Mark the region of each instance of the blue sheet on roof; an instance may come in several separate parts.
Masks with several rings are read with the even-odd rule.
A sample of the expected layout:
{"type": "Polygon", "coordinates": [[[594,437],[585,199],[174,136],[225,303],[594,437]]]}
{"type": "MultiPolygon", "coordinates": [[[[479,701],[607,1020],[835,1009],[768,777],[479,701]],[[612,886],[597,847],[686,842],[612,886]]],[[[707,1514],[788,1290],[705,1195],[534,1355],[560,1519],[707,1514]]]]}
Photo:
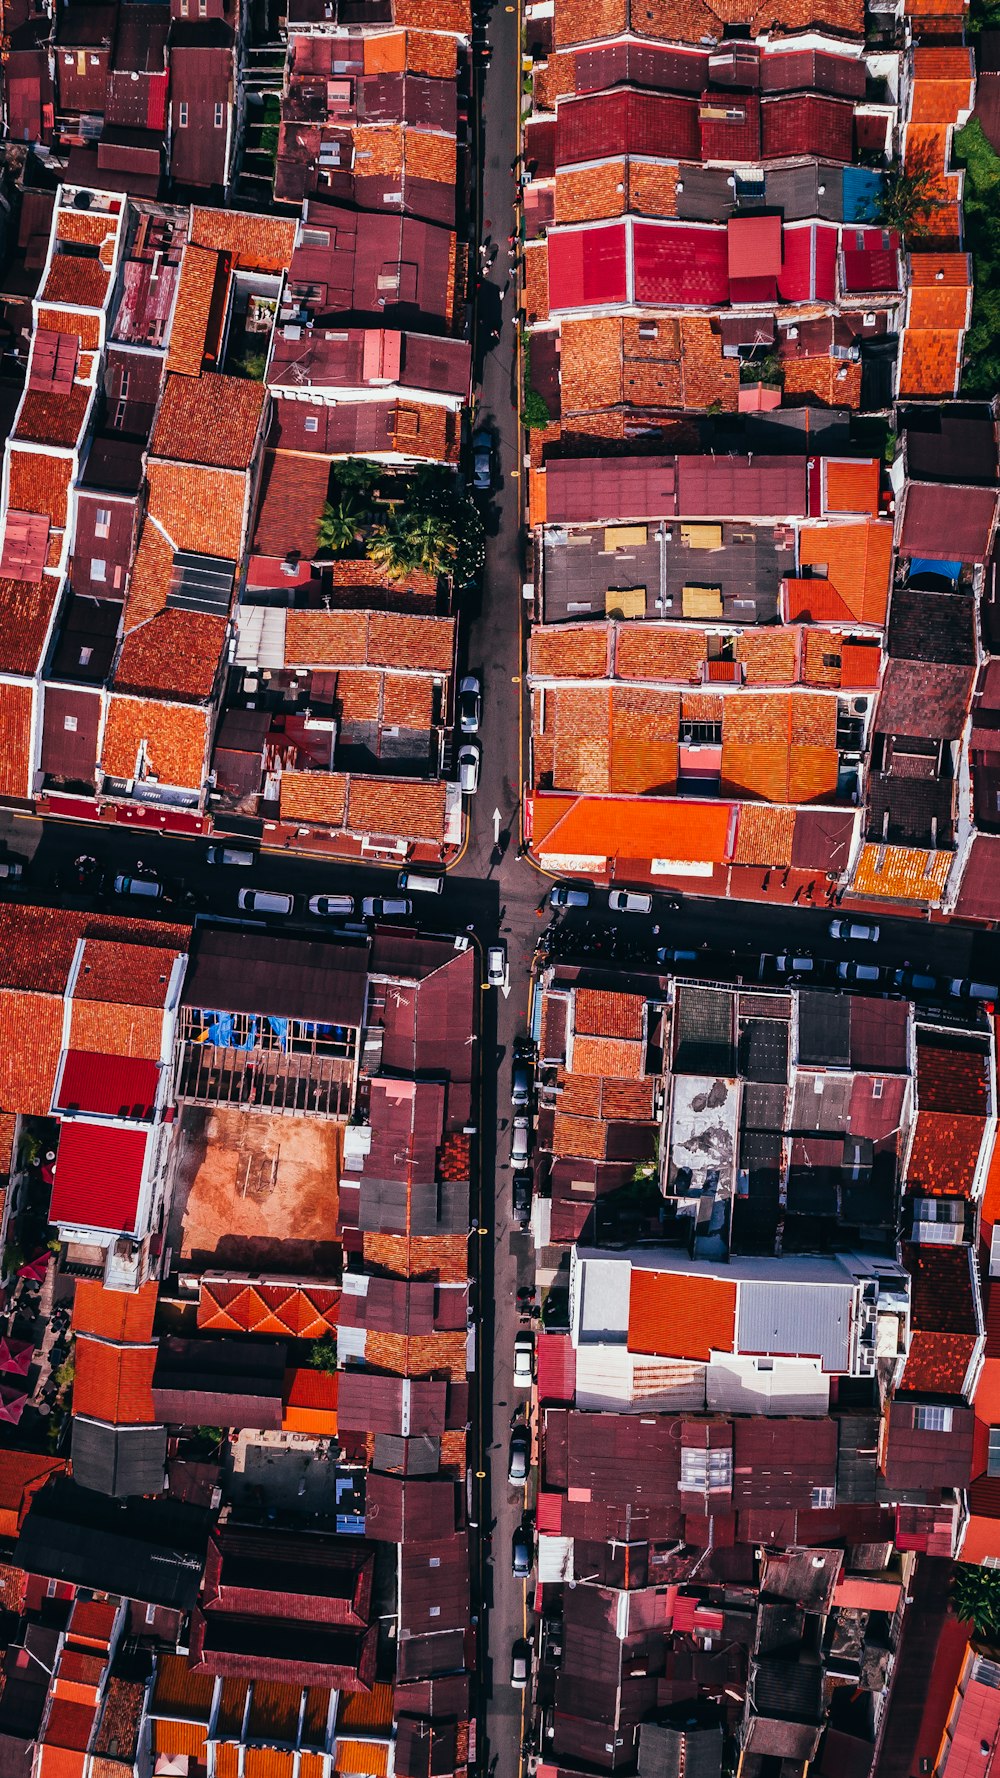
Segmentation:
{"type": "Polygon", "coordinates": [[[882,174],[872,169],[847,165],[843,170],[842,199],[844,223],[874,223],[878,214],[883,178],[882,174]]]}
{"type": "Polygon", "coordinates": [[[958,581],[961,569],[961,562],[923,558],[914,558],[910,560],[909,571],[909,579],[913,579],[917,575],[921,573],[933,573],[952,581],[958,581]]]}

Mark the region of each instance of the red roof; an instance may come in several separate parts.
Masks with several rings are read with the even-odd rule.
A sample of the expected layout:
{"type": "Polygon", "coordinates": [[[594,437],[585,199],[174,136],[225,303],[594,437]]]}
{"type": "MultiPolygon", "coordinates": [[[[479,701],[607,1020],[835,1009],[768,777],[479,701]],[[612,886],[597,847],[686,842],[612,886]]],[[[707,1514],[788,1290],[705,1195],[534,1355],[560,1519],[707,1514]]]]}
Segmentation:
{"type": "Polygon", "coordinates": [[[693,99],[660,92],[642,92],[625,89],[586,97],[564,99],[558,107],[555,160],[557,167],[630,152],[672,159],[700,159],[697,105],[693,99]]]}
{"type": "Polygon", "coordinates": [[[633,226],[634,295],[637,303],[655,304],[666,303],[702,307],[727,302],[729,294],[728,245],[726,229],[719,227],[636,221],[633,226]]]}
{"type": "Polygon", "coordinates": [[[728,270],[730,279],[776,278],[780,274],[782,266],[782,224],[779,216],[748,216],[730,218],[727,227],[728,253],[728,270]]]}
{"type": "Polygon", "coordinates": [[[848,229],[844,228],[842,239],[845,290],[850,293],[883,292],[897,291],[899,284],[899,236],[896,231],[867,228],[848,229]]]}
{"type": "Polygon", "coordinates": [[[834,301],[836,293],[836,268],[838,233],[837,226],[815,222],[785,226],[783,236],[784,263],[779,283],[780,296],[785,302],[808,301],[834,301]]]}
{"type": "Polygon", "coordinates": [[[71,1050],[66,1055],[60,1083],[55,1098],[55,1109],[62,1111],[87,1112],[125,1119],[151,1121],[160,1074],[160,1064],[149,1060],[71,1050]]]}
{"type": "Polygon", "coordinates": [[[736,1284],[695,1273],[648,1271],[634,1268],[631,1275],[627,1345],[630,1352],[708,1362],[713,1351],[732,1352],[735,1340],[736,1284]]]}
{"type": "Polygon", "coordinates": [[[626,259],[627,255],[626,229],[622,222],[599,227],[551,232],[547,237],[550,308],[569,309],[590,305],[623,304],[627,297],[626,259]]]}
{"type": "Polygon", "coordinates": [[[766,160],[795,155],[811,155],[848,163],[853,159],[853,104],[849,101],[809,93],[764,100],[761,109],[762,159],[766,160]]]}
{"type": "Polygon", "coordinates": [[[576,1362],[575,1349],[568,1335],[542,1332],[538,1336],[536,1345],[538,1397],[540,1404],[572,1404],[575,1398],[576,1362]]]}
{"type": "Polygon", "coordinates": [[[63,1125],[60,1136],[50,1211],[50,1221],[108,1230],[135,1232],[141,1181],[145,1157],[147,1132],[143,1130],[124,1130],[76,1121],[63,1125]]]}
{"type": "Polygon", "coordinates": [[[946,1755],[948,1778],[982,1778],[982,1774],[992,1771],[995,1763],[993,1756],[1000,1741],[1000,1692],[992,1675],[992,1664],[977,1655],[972,1658],[972,1674],[959,1701],[957,1714],[952,1723],[951,1742],[946,1755]],[[985,1675],[984,1680],[978,1677],[981,1667],[985,1675]],[[990,1751],[984,1755],[984,1747],[990,1751]]]}
{"type": "Polygon", "coordinates": [[[760,157],[760,125],[759,100],[756,92],[706,93],[699,108],[701,161],[735,165],[756,162],[760,157]]]}

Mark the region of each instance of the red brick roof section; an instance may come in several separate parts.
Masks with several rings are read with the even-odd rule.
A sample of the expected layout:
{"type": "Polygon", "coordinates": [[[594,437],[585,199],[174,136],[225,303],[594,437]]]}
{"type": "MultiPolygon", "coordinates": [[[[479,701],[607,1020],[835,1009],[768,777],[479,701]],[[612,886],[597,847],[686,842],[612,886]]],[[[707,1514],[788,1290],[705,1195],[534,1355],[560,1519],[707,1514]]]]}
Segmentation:
{"type": "Polygon", "coordinates": [[[903,1244],[902,1260],[911,1278],[911,1346],[904,1372],[902,1387],[908,1391],[924,1391],[960,1395],[978,1337],[975,1290],[969,1249],[928,1248],[917,1244],[903,1244]]]}
{"type": "Polygon", "coordinates": [[[329,463],[321,457],[300,455],[280,450],[267,452],[265,456],[261,493],[252,547],[255,552],[271,557],[283,557],[292,550],[299,550],[304,557],[311,557],[317,547],[319,523],[328,490],[330,471],[329,463]]]}
{"type": "Polygon", "coordinates": [[[987,1058],[982,1050],[939,1041],[925,1034],[917,1043],[917,1098],[918,1112],[907,1173],[907,1189],[912,1193],[969,1196],[972,1192],[989,1109],[987,1058]]]}
{"type": "Polygon", "coordinates": [[[209,374],[196,378],[168,375],[150,446],[152,456],[217,468],[245,470],[253,459],[265,398],[264,386],[251,379],[209,374]]]}
{"type": "Polygon", "coordinates": [[[191,929],[189,925],[147,921],[126,916],[88,914],[49,907],[0,905],[0,988],[24,989],[63,996],[78,941],[87,936],[134,946],[145,946],[187,952],[191,929]]]}

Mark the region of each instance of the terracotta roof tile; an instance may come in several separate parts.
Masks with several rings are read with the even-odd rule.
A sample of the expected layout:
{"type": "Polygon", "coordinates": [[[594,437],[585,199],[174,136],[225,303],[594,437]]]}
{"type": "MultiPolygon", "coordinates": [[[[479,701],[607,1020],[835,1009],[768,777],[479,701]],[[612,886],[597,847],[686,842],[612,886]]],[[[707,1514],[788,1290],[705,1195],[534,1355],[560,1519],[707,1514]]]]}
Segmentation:
{"type": "Polygon", "coordinates": [[[909,1354],[905,1363],[902,1385],[906,1390],[934,1395],[961,1394],[976,1344],[974,1335],[916,1332],[912,1334],[909,1354]]]}
{"type": "MultiPolygon", "coordinates": [[[[411,30],[407,32],[404,53],[404,65],[409,72],[445,80],[454,80],[457,72],[458,46],[454,40],[422,30],[411,30]]],[[[366,54],[368,45],[374,39],[367,39],[366,44],[366,54]]]]}
{"type": "Polygon", "coordinates": [[[548,252],[545,239],[532,243],[526,243],[523,256],[524,299],[525,317],[528,324],[547,319],[549,311],[548,252]]]}
{"type": "Polygon", "coordinates": [[[974,96],[974,62],[971,48],[956,45],[937,47],[916,45],[912,54],[911,121],[917,123],[954,124],[961,113],[971,108],[974,96]]]}
{"type": "Polygon", "coordinates": [[[635,687],[617,684],[611,690],[611,726],[610,787],[615,793],[668,794],[677,787],[680,699],[675,691],[635,687]]]}
{"type": "Polygon", "coordinates": [[[193,206],[191,210],[189,236],[191,243],[229,254],[239,269],[265,271],[273,274],[286,271],[290,265],[297,225],[296,220],[250,213],[193,206]]]}
{"type": "Polygon", "coordinates": [[[813,396],[818,403],[828,407],[839,407],[855,410],[860,409],[862,370],[860,361],[832,359],[826,356],[804,357],[782,359],[782,381],[787,405],[800,405],[802,397],[813,396]]]}
{"type": "Polygon", "coordinates": [[[50,1110],[57,1066],[62,1045],[63,1000],[49,994],[31,993],[16,989],[0,988],[0,1104],[4,1109],[24,1115],[47,1116],[50,1110]]]}
{"type": "Polygon", "coordinates": [[[162,783],[185,788],[201,788],[211,715],[206,709],[189,705],[128,696],[116,691],[110,697],[103,743],[101,764],[105,773],[115,777],[134,777],[140,745],[144,742],[147,768],[156,772],[162,783]]]}
{"type": "Polygon", "coordinates": [[[282,819],[309,823],[314,822],[333,827],[343,827],[346,813],[347,781],[346,774],[338,773],[283,771],[280,785],[280,813],[282,819]]]}
{"type": "Polygon", "coordinates": [[[214,468],[246,470],[253,459],[266,396],[264,386],[251,379],[213,374],[193,378],[168,373],[150,445],[151,456],[214,468]]]}
{"type": "Polygon", "coordinates": [[[443,782],[422,782],[402,780],[354,778],[349,782],[348,824],[353,833],[398,837],[440,845],[444,839],[446,788],[443,782]]]}
{"type": "Polygon", "coordinates": [[[600,1077],[564,1072],[561,1068],[558,1073],[558,1107],[561,1112],[576,1117],[601,1118],[601,1106],[602,1082],[600,1077]]]}
{"type": "Polygon", "coordinates": [[[71,447],[77,444],[93,391],[77,382],[67,392],[59,394],[27,388],[22,402],[13,436],[43,444],[71,447]]]}
{"type": "Polygon", "coordinates": [[[608,1125],[603,1120],[582,1117],[559,1110],[554,1115],[552,1139],[553,1152],[561,1157],[580,1159],[603,1159],[607,1153],[608,1125]]]}
{"type": "Polygon", "coordinates": [[[160,1060],[163,1044],[163,1013],[150,1008],[74,1000],[69,1024],[69,1044],[72,1049],[91,1055],[132,1057],[153,1061],[160,1060]]]}
{"type": "Polygon", "coordinates": [[[530,637],[528,655],[530,673],[537,677],[603,677],[608,671],[609,625],[598,623],[592,624],[536,627],[530,637]]]}
{"type": "Polygon", "coordinates": [[[471,17],[470,0],[395,0],[394,18],[397,25],[403,27],[418,27],[424,30],[444,31],[468,36],[471,31],[471,17]]]}
{"type": "Polygon", "coordinates": [[[553,734],[553,787],[598,792],[610,789],[610,739],[608,729],[609,691],[605,688],[562,688],[548,694],[546,701],[546,721],[553,734]]]}
{"type": "Polygon", "coordinates": [[[844,642],[842,648],[841,685],[846,688],[877,688],[880,680],[882,667],[882,645],[857,642],[844,642]]]}
{"type": "Polygon", "coordinates": [[[432,729],[435,695],[435,681],[431,676],[414,674],[398,675],[386,674],[383,683],[382,724],[427,732],[432,729]]]}
{"type": "Polygon", "coordinates": [[[227,634],[227,620],[206,614],[171,608],[159,613],[126,636],[114,674],[116,690],[140,693],[159,692],[182,698],[210,699],[216,681],[227,634]]]}
{"type": "Polygon", "coordinates": [[[72,477],[72,460],[66,457],[59,457],[42,452],[12,449],[9,455],[9,477],[8,506],[16,511],[48,515],[53,526],[62,530],[66,522],[68,488],[72,477]]]}
{"type": "Polygon", "coordinates": [[[880,482],[880,466],[877,460],[845,460],[831,459],[826,462],[825,483],[825,503],[828,511],[877,517],[880,482]]]}
{"type": "Polygon", "coordinates": [[[600,1114],[605,1121],[652,1121],[654,1114],[654,1083],[652,1077],[646,1076],[640,1079],[626,1080],[614,1078],[605,1078],[601,1080],[600,1114]]]}
{"type": "Polygon", "coordinates": [[[147,621],[165,608],[171,579],[174,553],[170,543],[155,523],[146,522],[143,526],[132,568],[124,611],[124,628],[126,633],[147,621]]]}
{"type": "Polygon", "coordinates": [[[33,695],[31,685],[0,682],[0,795],[20,799],[29,798],[32,788],[31,751],[33,695]]]}
{"type": "Polygon", "coordinates": [[[804,566],[826,565],[829,587],[842,601],[847,610],[857,621],[883,626],[886,617],[892,550],[892,524],[880,521],[866,521],[862,523],[839,523],[826,526],[802,526],[799,540],[800,563],[804,566]]]}
{"type": "Polygon", "coordinates": [[[633,1269],[631,1275],[627,1345],[630,1352],[708,1362],[713,1351],[732,1352],[735,1340],[736,1285],[696,1274],[658,1272],[633,1269]]]}
{"type": "Polygon", "coordinates": [[[368,637],[368,614],[362,611],[290,610],[286,613],[285,658],[288,665],[337,666],[365,663],[367,659],[368,637]]]}
{"type": "Polygon", "coordinates": [[[100,248],[108,237],[114,235],[114,226],[105,212],[87,212],[64,208],[59,208],[56,220],[56,238],[100,248]]]}
{"type": "Polygon", "coordinates": [[[73,1389],[73,1412],[118,1425],[154,1423],[156,1419],[152,1393],[152,1379],[156,1358],[156,1346],[117,1345],[78,1336],[75,1347],[75,1371],[73,1389]]]}
{"type": "MultiPolygon", "coordinates": [[[[837,632],[820,628],[805,627],[796,631],[801,651],[800,679],[803,683],[814,686],[837,687],[841,686],[843,650],[845,645],[837,632]]],[[[873,650],[877,663],[879,652],[877,645],[873,650]]]]}
{"type": "Polygon", "coordinates": [[[85,308],[100,309],[104,306],[110,284],[109,271],[97,260],[79,257],[64,252],[53,259],[41,295],[43,301],[54,303],[78,304],[85,308]]]}
{"type": "MultiPolygon", "coordinates": [[[[59,590],[59,581],[55,576],[43,575],[37,584],[0,577],[0,670],[14,674],[33,675],[40,666],[59,590]]],[[[17,768],[16,757],[11,763],[17,768]]]]}
{"type": "Polygon", "coordinates": [[[76,1284],[73,1306],[72,1326],[77,1333],[95,1335],[102,1339],[144,1344],[150,1340],[158,1295],[158,1286],[155,1280],[148,1281],[134,1292],[107,1289],[99,1280],[79,1279],[76,1284]]]}
{"type": "Polygon", "coordinates": [[[863,848],[855,870],[853,889],[859,896],[905,900],[935,905],[940,901],[954,857],[952,853],[928,851],[867,843],[863,848]]]}
{"type": "Polygon", "coordinates": [[[630,159],[628,167],[628,185],[629,205],[634,214],[660,218],[674,218],[677,214],[676,191],[681,176],[680,167],[630,159]]]}
{"type": "Polygon", "coordinates": [[[928,1196],[952,1195],[970,1197],[985,1131],[984,1117],[921,1110],[917,1117],[907,1169],[907,1189],[928,1196]]]}
{"type": "Polygon", "coordinates": [[[776,684],[794,684],[798,677],[797,636],[796,631],[771,628],[758,630],[749,629],[740,632],[737,638],[736,657],[744,666],[746,682],[753,685],[776,684]]]}
{"type": "Polygon", "coordinates": [[[380,714],[384,676],[378,669],[343,669],[336,674],[336,702],[341,720],[345,722],[378,722],[380,714]]]}
{"type": "Polygon", "coordinates": [[[926,192],[926,207],[909,231],[909,245],[917,240],[958,239],[961,231],[959,208],[960,181],[957,175],[946,172],[949,151],[948,130],[954,118],[941,123],[908,123],[905,129],[903,155],[904,167],[909,171],[928,171],[932,176],[926,192]]]}
{"type": "Polygon", "coordinates": [[[89,915],[64,909],[27,905],[0,905],[0,986],[31,989],[57,995],[62,1001],[79,940],[92,937],[118,944],[187,950],[191,926],[144,920],[123,915],[89,915]]]}
{"type": "Polygon", "coordinates": [[[244,515],[247,493],[247,480],[242,472],[208,468],[177,462],[149,462],[147,469],[150,514],[158,519],[176,548],[238,561],[242,553],[244,515]]]}
{"type": "Polygon", "coordinates": [[[925,327],[908,326],[903,330],[900,363],[900,396],[949,396],[957,392],[961,367],[962,335],[959,331],[949,331],[946,326],[930,323],[925,327]]]}
{"type": "Polygon", "coordinates": [[[263,555],[282,557],[297,549],[304,558],[311,558],[317,547],[319,524],[328,491],[330,465],[324,458],[278,450],[266,452],[252,548],[263,555]]]}
{"type": "Polygon", "coordinates": [[[796,817],[795,808],[747,804],[741,804],[733,856],[733,864],[783,868],[790,865],[792,856],[792,841],[796,817]]]}
{"type": "Polygon", "coordinates": [[[706,655],[706,640],[704,630],[668,623],[625,623],[617,628],[615,640],[615,668],[620,679],[648,679],[695,685],[701,683],[701,668],[706,655]]]}
{"type": "Polygon", "coordinates": [[[368,616],[368,635],[367,658],[369,663],[395,667],[419,669],[438,674],[448,674],[453,666],[455,637],[455,618],[413,616],[391,613],[372,612],[368,616]]]}
{"type": "Polygon", "coordinates": [[[636,1041],[641,1039],[644,1031],[645,997],[640,994],[599,989],[577,988],[574,995],[573,1006],[574,1031],[579,1034],[618,1038],[636,1041]]]}
{"type": "Polygon", "coordinates": [[[665,858],[719,864],[726,860],[733,805],[719,801],[708,803],[685,802],[683,806],[667,798],[536,795],[529,800],[528,809],[534,850],[542,858],[567,855],[630,859],[665,858]]]}
{"type": "Polygon", "coordinates": [[[82,312],[68,312],[64,310],[48,309],[42,308],[38,309],[37,329],[76,334],[82,349],[96,350],[101,344],[101,321],[98,316],[82,312]]]}
{"type": "Polygon", "coordinates": [[[628,208],[626,188],[626,159],[622,158],[587,167],[563,167],[557,169],[554,185],[555,197],[555,222],[561,224],[583,222],[619,216],[628,208]]]}
{"type": "Polygon", "coordinates": [[[201,371],[204,358],[208,328],[219,266],[219,253],[189,243],[184,250],[170,335],[167,362],[168,371],[197,377],[201,371]]]}
{"type": "Polygon", "coordinates": [[[643,1044],[622,1039],[600,1036],[579,1036],[573,1041],[573,1070],[581,1075],[610,1076],[626,1079],[641,1079],[644,1072],[643,1044]]]}

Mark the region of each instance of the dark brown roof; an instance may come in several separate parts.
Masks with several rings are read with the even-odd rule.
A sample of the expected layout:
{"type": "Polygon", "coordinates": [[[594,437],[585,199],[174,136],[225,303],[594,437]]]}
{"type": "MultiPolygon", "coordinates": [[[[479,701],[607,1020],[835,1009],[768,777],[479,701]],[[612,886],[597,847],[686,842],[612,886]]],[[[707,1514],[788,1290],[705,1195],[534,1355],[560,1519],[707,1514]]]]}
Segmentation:
{"type": "Polygon", "coordinates": [[[936,1491],[943,1488],[965,1488],[971,1476],[975,1414],[971,1408],[955,1407],[951,1409],[951,1428],[946,1431],[924,1431],[915,1424],[920,1403],[898,1396],[890,1406],[885,1467],[886,1482],[894,1489],[936,1491]]]}

